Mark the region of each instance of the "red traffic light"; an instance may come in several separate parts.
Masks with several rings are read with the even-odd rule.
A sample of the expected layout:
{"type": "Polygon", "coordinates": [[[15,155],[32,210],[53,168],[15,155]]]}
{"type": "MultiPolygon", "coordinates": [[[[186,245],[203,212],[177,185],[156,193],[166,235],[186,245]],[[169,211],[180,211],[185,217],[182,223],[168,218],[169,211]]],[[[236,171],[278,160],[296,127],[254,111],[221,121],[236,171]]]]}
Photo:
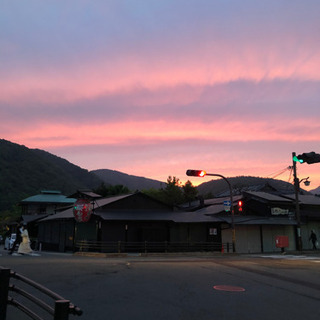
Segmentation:
{"type": "Polygon", "coordinates": [[[238,211],[241,212],[242,212],[243,208],[243,202],[244,201],[240,200],[238,202],[238,211]]]}
{"type": "Polygon", "coordinates": [[[206,175],[206,171],[202,170],[190,170],[190,169],[186,171],[186,175],[189,176],[193,176],[204,177],[206,175]]]}

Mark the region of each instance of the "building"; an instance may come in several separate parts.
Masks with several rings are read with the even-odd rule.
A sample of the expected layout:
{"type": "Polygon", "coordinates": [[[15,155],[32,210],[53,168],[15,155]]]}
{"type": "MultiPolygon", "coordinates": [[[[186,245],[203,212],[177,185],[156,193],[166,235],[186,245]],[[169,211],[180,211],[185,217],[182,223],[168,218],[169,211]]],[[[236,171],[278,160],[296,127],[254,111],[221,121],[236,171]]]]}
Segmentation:
{"type": "Polygon", "coordinates": [[[75,198],[69,198],[61,193],[60,191],[50,190],[43,190],[38,194],[27,198],[22,200],[19,204],[21,207],[22,216],[21,217],[22,222],[28,224],[29,235],[32,237],[37,237],[37,233],[36,222],[41,219],[49,215],[55,214],[59,210],[63,209],[61,208],[71,207],[76,200],[75,198]]]}
{"type": "MultiPolygon", "coordinates": [[[[242,199],[243,205],[241,213],[235,209],[234,221],[236,232],[236,252],[243,253],[276,252],[280,251],[276,244],[277,237],[282,236],[288,237],[289,245],[285,250],[296,250],[297,246],[297,224],[295,208],[295,195],[285,194],[277,194],[261,191],[247,191],[242,193],[242,199]]],[[[320,237],[320,198],[312,195],[299,195],[299,199],[301,222],[302,250],[310,250],[312,246],[309,240],[311,230],[315,230],[318,238],[320,237]]],[[[218,208],[214,204],[199,210],[204,214],[219,217],[225,221],[221,225],[221,238],[223,243],[229,243],[232,239],[232,235],[229,227],[232,222],[231,216],[218,208]]]]}
{"type": "MultiPolygon", "coordinates": [[[[108,252],[141,251],[143,245],[149,245],[159,246],[151,250],[165,251],[170,250],[175,246],[177,251],[184,250],[182,246],[188,246],[187,250],[221,250],[223,245],[225,251],[232,251],[232,227],[234,223],[236,236],[235,247],[237,253],[282,252],[276,243],[277,236],[287,236],[289,244],[286,250],[296,250],[297,244],[296,234],[297,222],[295,215],[295,195],[274,193],[263,191],[246,191],[241,194],[233,197],[234,205],[234,217],[225,207],[224,202],[231,198],[227,196],[219,198],[205,200],[199,207],[193,207],[191,211],[175,209],[152,198],[142,193],[137,193],[106,198],[91,197],[94,209],[89,222],[77,222],[74,217],[73,208],[69,208],[48,216],[38,221],[39,229],[38,239],[44,249],[62,251],[87,250],[108,252]],[[238,204],[241,199],[243,204],[240,209],[238,204]]],[[[315,230],[319,239],[320,236],[320,197],[300,195],[301,226],[303,246],[303,250],[308,250],[312,248],[309,239],[310,230],[315,230]]]]}
{"type": "MultiPolygon", "coordinates": [[[[77,222],[74,217],[72,208],[47,217],[39,221],[39,233],[38,238],[44,249],[61,251],[72,250],[79,247],[78,243],[122,243],[128,250],[129,244],[150,242],[151,243],[205,243],[209,242],[213,244],[221,243],[221,234],[217,232],[219,223],[215,217],[208,216],[195,212],[179,211],[140,192],[137,193],[93,200],[94,210],[89,222],[77,222]],[[216,232],[209,232],[214,229],[216,232]]],[[[114,249],[105,248],[106,251],[114,249]]],[[[134,247],[130,250],[136,250],[134,247]]]]}

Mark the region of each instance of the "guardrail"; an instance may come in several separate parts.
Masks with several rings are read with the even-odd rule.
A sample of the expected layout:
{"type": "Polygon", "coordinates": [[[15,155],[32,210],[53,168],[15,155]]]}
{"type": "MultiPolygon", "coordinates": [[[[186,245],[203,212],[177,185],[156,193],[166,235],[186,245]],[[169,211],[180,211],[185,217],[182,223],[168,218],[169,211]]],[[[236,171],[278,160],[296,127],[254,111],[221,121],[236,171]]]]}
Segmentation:
{"type": "Polygon", "coordinates": [[[44,320],[43,315],[44,314],[55,320],[68,320],[70,314],[81,316],[83,312],[82,310],[74,305],[69,301],[54,292],[26,277],[6,268],[0,267],[0,320],[5,320],[7,315],[7,305],[10,305],[18,309],[27,315],[32,319],[39,320],[44,320]],[[21,288],[9,282],[12,278],[24,284],[28,289],[21,288]],[[17,296],[17,298],[10,297],[9,292],[14,292],[17,296]],[[36,295],[26,291],[26,290],[35,289],[36,295]],[[42,293],[46,299],[39,297],[39,293],[42,293]],[[20,301],[17,300],[19,297],[20,301]]]}
{"type": "Polygon", "coordinates": [[[208,242],[170,242],[166,241],[162,242],[151,242],[147,241],[141,242],[131,242],[119,241],[113,242],[93,241],[83,240],[77,242],[75,246],[77,251],[84,252],[92,252],[115,253],[128,253],[132,252],[139,253],[183,252],[209,252],[211,251],[228,252],[232,250],[232,243],[208,242]]]}

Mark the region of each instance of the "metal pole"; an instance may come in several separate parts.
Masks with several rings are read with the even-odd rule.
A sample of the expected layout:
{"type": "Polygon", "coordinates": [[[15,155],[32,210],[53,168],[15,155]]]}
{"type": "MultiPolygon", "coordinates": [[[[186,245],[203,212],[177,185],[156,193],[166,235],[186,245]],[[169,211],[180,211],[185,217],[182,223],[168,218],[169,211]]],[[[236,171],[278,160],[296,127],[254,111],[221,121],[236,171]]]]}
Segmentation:
{"type": "Polygon", "coordinates": [[[54,320],[68,320],[69,318],[69,305],[70,301],[68,300],[57,300],[55,303],[55,309],[54,316],[54,320]]]}
{"type": "Polygon", "coordinates": [[[0,268],[0,320],[5,320],[6,318],[7,308],[8,294],[10,278],[10,269],[2,268],[0,268]]]}
{"type": "Polygon", "coordinates": [[[217,176],[222,178],[228,183],[230,194],[231,210],[231,214],[232,220],[231,218],[232,234],[232,246],[233,252],[236,252],[236,243],[235,230],[234,217],[234,213],[233,196],[232,187],[230,182],[227,178],[222,175],[218,174],[212,174],[208,173],[205,175],[210,176],[217,176]]]}
{"type": "MultiPolygon", "coordinates": [[[[301,227],[300,213],[299,196],[300,183],[298,178],[297,176],[296,161],[293,160],[293,169],[294,179],[295,199],[296,214],[297,228],[297,250],[301,251],[302,249],[301,227]]],[[[297,155],[296,154],[294,151],[292,154],[292,158],[293,158],[297,155]]]]}

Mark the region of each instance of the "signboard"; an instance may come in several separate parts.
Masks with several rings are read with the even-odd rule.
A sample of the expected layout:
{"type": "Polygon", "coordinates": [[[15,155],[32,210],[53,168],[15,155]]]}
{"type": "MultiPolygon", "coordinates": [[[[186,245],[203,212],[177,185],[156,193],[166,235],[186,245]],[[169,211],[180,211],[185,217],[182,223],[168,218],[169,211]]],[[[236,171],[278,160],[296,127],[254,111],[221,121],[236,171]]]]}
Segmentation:
{"type": "Polygon", "coordinates": [[[225,200],[223,204],[224,204],[224,210],[227,212],[229,212],[231,207],[231,201],[229,200],[225,200]]]}
{"type": "Polygon", "coordinates": [[[85,222],[89,221],[92,211],[92,205],[89,199],[78,199],[75,203],[74,205],[73,212],[75,219],[78,222],[85,222]]]}
{"type": "Polygon", "coordinates": [[[217,228],[209,228],[209,235],[214,235],[214,236],[218,234],[217,228]]]}
{"type": "Polygon", "coordinates": [[[276,207],[272,208],[271,209],[271,214],[274,215],[288,215],[289,213],[289,209],[284,209],[276,207]]]}

